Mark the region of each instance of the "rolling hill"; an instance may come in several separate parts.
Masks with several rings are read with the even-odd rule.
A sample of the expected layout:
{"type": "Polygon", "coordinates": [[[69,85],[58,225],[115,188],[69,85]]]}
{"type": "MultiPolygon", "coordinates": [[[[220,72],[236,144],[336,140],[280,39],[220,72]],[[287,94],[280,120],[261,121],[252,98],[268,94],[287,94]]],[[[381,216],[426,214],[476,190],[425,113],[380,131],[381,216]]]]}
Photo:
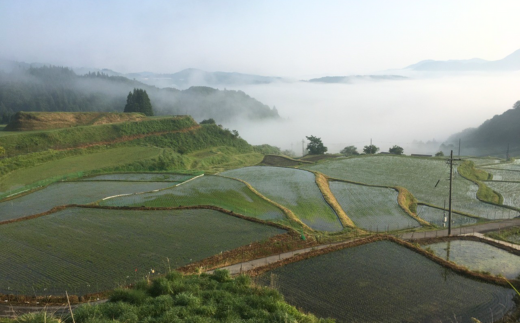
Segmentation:
{"type": "Polygon", "coordinates": [[[241,91],[225,90],[219,90],[208,87],[192,87],[183,91],[173,88],[166,88],[162,89],[120,76],[96,72],[80,76],[75,74],[72,70],[62,67],[45,66],[36,68],[30,66],[21,65],[12,67],[9,72],[0,72],[0,123],[7,123],[12,115],[20,111],[41,111],[84,112],[88,111],[107,112],[123,112],[128,93],[135,88],[140,88],[146,90],[151,100],[156,115],[190,115],[199,120],[211,118],[220,123],[236,119],[244,119],[252,121],[264,119],[274,119],[279,118],[278,112],[241,91]]]}
{"type": "Polygon", "coordinates": [[[520,101],[517,101],[512,108],[500,115],[496,115],[476,128],[469,128],[451,136],[441,145],[441,150],[448,154],[451,149],[457,152],[459,139],[461,140],[461,155],[490,156],[506,157],[508,150],[510,157],[520,156],[520,101]]]}
{"type": "Polygon", "coordinates": [[[520,49],[516,50],[516,51],[500,60],[492,61],[476,58],[464,60],[450,60],[446,61],[424,60],[412,65],[406,67],[405,69],[416,71],[451,71],[455,72],[470,71],[515,71],[520,70],[520,49]]]}

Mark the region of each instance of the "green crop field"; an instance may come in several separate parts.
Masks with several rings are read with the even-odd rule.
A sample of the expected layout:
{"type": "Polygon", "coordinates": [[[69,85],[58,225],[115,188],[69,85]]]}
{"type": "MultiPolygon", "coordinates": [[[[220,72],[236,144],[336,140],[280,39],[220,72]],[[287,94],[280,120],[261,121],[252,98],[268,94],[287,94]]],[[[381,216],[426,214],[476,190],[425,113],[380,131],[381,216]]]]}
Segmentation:
{"type": "Polygon", "coordinates": [[[509,279],[517,279],[520,273],[520,257],[503,250],[481,242],[461,240],[453,240],[455,241],[441,242],[423,246],[429,248],[434,251],[436,255],[445,259],[467,267],[471,270],[476,271],[487,272],[496,275],[500,274],[509,279]]]}
{"type": "Polygon", "coordinates": [[[48,162],[32,167],[15,170],[0,178],[0,193],[15,189],[38,181],[57,176],[62,176],[71,173],[75,173],[81,171],[86,171],[126,164],[137,161],[158,157],[163,149],[152,147],[147,147],[135,146],[133,147],[126,147],[103,150],[99,152],[85,155],[74,156],[48,162]]]}
{"type": "MultiPolygon", "coordinates": [[[[374,185],[395,186],[401,186],[407,188],[419,201],[442,207],[448,199],[449,189],[449,170],[444,160],[391,156],[377,156],[371,156],[336,160],[312,166],[304,166],[304,168],[319,171],[331,177],[374,185]],[[439,184],[435,187],[439,179],[439,184]]],[[[508,218],[509,214],[507,209],[481,202],[476,199],[477,185],[455,173],[453,184],[453,209],[489,219],[503,219],[508,218]]]]}
{"type": "Polygon", "coordinates": [[[284,295],[287,302],[321,317],[334,317],[340,322],[471,322],[472,317],[487,322],[499,320],[506,312],[514,307],[513,297],[514,291],[510,289],[476,281],[456,274],[451,271],[412,251],[391,242],[382,241],[353,248],[349,248],[284,266],[266,273],[259,278],[259,283],[269,285],[272,281],[279,291],[284,295]]]}
{"type": "Polygon", "coordinates": [[[357,226],[370,231],[382,231],[397,230],[406,228],[419,227],[420,225],[417,221],[404,212],[397,202],[398,192],[392,189],[385,188],[371,187],[342,182],[332,181],[330,184],[330,189],[343,209],[349,217],[357,226]]]}
{"type": "MultiPolygon", "coordinates": [[[[512,183],[504,182],[499,182],[487,181],[485,184],[502,195],[504,199],[503,204],[506,205],[515,207],[520,208],[520,182],[510,182],[512,183]]],[[[520,215],[517,213],[519,212],[509,211],[517,214],[515,215],[520,215]]]]}
{"type": "Polygon", "coordinates": [[[501,169],[485,168],[484,170],[489,173],[493,174],[493,180],[496,181],[520,181],[520,170],[501,169]]]}
{"type": "Polygon", "coordinates": [[[212,205],[224,208],[245,215],[255,217],[266,220],[271,220],[284,219],[285,217],[282,211],[270,203],[262,199],[255,194],[244,184],[236,180],[215,176],[204,176],[191,181],[174,188],[144,194],[113,198],[100,202],[100,205],[115,206],[132,206],[169,207],[203,205],[212,205]]]}
{"type": "Polygon", "coordinates": [[[302,221],[313,229],[327,231],[341,231],[343,228],[337,216],[329,205],[325,202],[324,198],[315,181],[315,175],[310,172],[295,169],[264,166],[256,166],[237,169],[223,172],[222,175],[240,179],[249,183],[262,194],[274,201],[281,204],[294,212],[302,221]]]}
{"type": "Polygon", "coordinates": [[[113,288],[119,283],[125,284],[141,279],[153,269],[157,275],[166,271],[168,267],[167,257],[172,269],[228,250],[286,232],[279,229],[251,222],[210,210],[143,211],[90,209],[74,208],[31,220],[0,226],[0,260],[0,294],[16,293],[30,295],[45,295],[69,293],[79,295],[113,288]]]}
{"type": "MultiPolygon", "coordinates": [[[[464,160],[468,160],[473,161],[473,163],[477,166],[490,165],[494,165],[498,164],[502,162],[502,160],[494,158],[463,158],[464,160]]],[[[456,158],[458,157],[453,157],[456,158]]]]}
{"type": "Polygon", "coordinates": [[[0,221],[46,212],[56,206],[71,204],[86,204],[94,202],[106,197],[122,194],[129,194],[141,192],[146,192],[171,186],[175,184],[167,182],[83,182],[61,182],[52,184],[42,189],[29,194],[8,201],[0,202],[0,221]]]}
{"type": "MultiPolygon", "coordinates": [[[[430,223],[440,227],[447,227],[448,223],[444,221],[444,218],[448,219],[448,210],[444,211],[441,209],[433,208],[428,206],[422,205],[417,206],[417,215],[430,223]]],[[[452,227],[457,227],[475,224],[480,221],[479,219],[455,213],[452,212],[452,227]]]]}
{"type": "Polygon", "coordinates": [[[84,178],[80,180],[85,181],[119,181],[142,182],[171,182],[178,183],[183,182],[195,176],[194,175],[180,174],[156,173],[120,173],[118,174],[112,174],[100,175],[84,178]]]}
{"type": "Polygon", "coordinates": [[[515,160],[515,162],[513,163],[506,163],[494,165],[490,165],[479,167],[487,171],[488,169],[505,170],[513,170],[520,171],[520,164],[516,162],[519,162],[519,160],[515,160]]]}
{"type": "Polygon", "coordinates": [[[486,233],[486,236],[488,236],[494,239],[497,239],[505,241],[516,244],[520,244],[520,227],[510,227],[512,228],[504,229],[497,231],[486,233]]]}

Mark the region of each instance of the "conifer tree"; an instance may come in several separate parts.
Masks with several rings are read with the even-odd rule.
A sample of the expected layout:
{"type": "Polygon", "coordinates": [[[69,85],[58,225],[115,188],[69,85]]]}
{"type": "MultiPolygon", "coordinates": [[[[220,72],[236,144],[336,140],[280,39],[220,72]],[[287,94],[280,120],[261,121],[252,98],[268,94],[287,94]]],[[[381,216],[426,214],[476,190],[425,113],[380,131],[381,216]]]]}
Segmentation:
{"type": "Polygon", "coordinates": [[[127,102],[125,107],[124,112],[139,112],[144,114],[148,116],[153,116],[153,109],[148,95],[145,90],[139,89],[134,89],[133,92],[130,92],[127,97],[127,102]]]}

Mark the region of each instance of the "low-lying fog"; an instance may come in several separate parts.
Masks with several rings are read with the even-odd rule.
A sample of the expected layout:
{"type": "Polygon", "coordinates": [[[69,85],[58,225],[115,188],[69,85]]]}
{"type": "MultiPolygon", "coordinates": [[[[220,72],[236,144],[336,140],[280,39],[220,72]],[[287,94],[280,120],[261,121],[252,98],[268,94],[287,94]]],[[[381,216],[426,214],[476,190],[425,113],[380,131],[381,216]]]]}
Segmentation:
{"type": "Polygon", "coordinates": [[[310,135],[320,137],[331,153],[336,153],[346,146],[353,145],[360,150],[371,141],[383,151],[396,144],[405,148],[405,154],[416,153],[435,153],[436,148],[412,146],[413,140],[426,142],[434,139],[440,143],[449,136],[466,128],[479,126],[482,122],[511,108],[520,97],[519,87],[520,73],[451,76],[400,81],[390,81],[349,84],[284,83],[235,87],[270,106],[275,106],[284,120],[277,122],[251,123],[240,122],[223,125],[229,128],[238,130],[241,136],[252,144],[266,143],[286,149],[292,149],[297,155],[301,155],[302,139],[310,135]]]}

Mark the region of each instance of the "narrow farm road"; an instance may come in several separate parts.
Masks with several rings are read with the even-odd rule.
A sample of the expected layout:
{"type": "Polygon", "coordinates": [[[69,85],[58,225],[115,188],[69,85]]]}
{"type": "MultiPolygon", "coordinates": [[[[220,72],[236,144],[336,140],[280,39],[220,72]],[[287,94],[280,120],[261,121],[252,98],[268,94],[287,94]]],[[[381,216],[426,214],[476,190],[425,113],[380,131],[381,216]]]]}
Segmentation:
{"type": "MultiPolygon", "coordinates": [[[[257,267],[263,266],[269,264],[292,257],[296,255],[301,254],[308,252],[312,250],[317,250],[329,247],[347,243],[354,241],[361,238],[356,238],[336,243],[320,245],[318,246],[301,249],[292,251],[257,259],[220,268],[230,271],[230,275],[239,274],[257,267]]],[[[213,270],[207,272],[209,273],[213,273],[213,270]]]]}
{"type": "MultiPolygon", "coordinates": [[[[505,221],[487,223],[466,227],[452,228],[452,236],[478,233],[482,233],[499,230],[507,228],[516,226],[520,226],[520,218],[513,218],[515,219],[503,220],[505,221]]],[[[399,238],[406,240],[412,240],[430,238],[443,237],[448,236],[448,229],[441,230],[421,232],[412,232],[399,235],[399,238]]]]}

